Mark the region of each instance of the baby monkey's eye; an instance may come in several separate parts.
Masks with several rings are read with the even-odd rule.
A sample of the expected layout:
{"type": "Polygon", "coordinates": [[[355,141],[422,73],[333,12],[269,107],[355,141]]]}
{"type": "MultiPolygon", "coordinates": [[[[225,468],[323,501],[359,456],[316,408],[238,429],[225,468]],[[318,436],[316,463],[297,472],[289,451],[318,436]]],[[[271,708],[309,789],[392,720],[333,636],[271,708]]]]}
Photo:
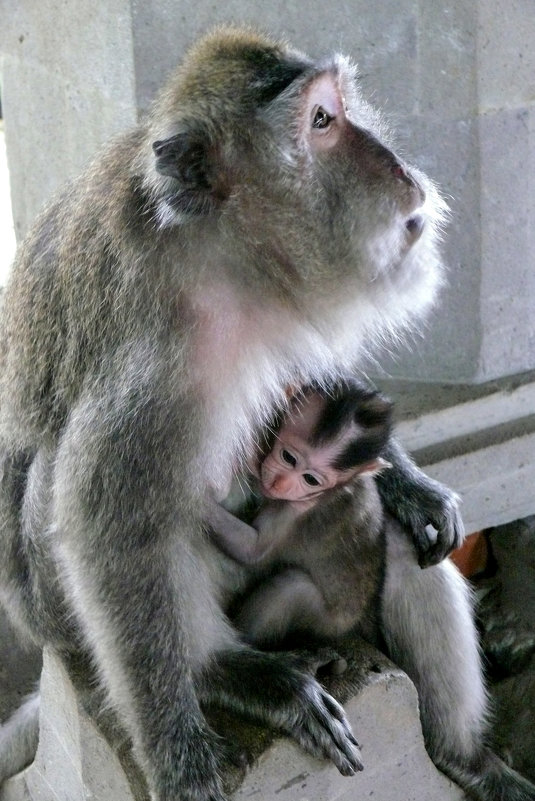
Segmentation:
{"type": "Polygon", "coordinates": [[[295,467],[297,463],[297,459],[290,452],[285,449],[282,449],[281,454],[283,461],[293,467],[295,467]]]}
{"type": "Polygon", "coordinates": [[[312,474],[304,473],[303,478],[306,484],[310,486],[318,486],[320,485],[320,481],[314,476],[312,474]]]}
{"type": "Polygon", "coordinates": [[[323,107],[319,106],[316,111],[312,123],[312,127],[316,129],[324,129],[328,127],[330,123],[334,118],[326,112],[326,111],[323,107]]]}

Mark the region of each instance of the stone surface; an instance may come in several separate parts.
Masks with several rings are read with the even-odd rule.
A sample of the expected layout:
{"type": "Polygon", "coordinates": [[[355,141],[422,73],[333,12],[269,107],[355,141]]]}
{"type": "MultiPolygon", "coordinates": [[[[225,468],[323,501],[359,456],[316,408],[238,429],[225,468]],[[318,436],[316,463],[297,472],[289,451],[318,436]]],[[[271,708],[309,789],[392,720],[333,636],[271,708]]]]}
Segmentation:
{"type": "Polygon", "coordinates": [[[348,717],[361,744],[365,767],[362,773],[350,778],[344,778],[332,766],[314,760],[303,753],[292,742],[278,741],[265,752],[233,797],[237,801],[254,798],[270,801],[346,801],[369,798],[380,801],[446,801],[465,798],[461,790],[437,771],[424,750],[417,712],[417,702],[414,688],[405,676],[399,672],[370,682],[345,705],[348,717]]]}
{"type": "MultiPolygon", "coordinates": [[[[425,752],[418,715],[416,691],[407,676],[371,646],[359,642],[347,645],[343,651],[349,666],[345,674],[329,680],[330,691],[346,703],[348,716],[361,744],[366,769],[355,777],[343,778],[330,763],[309,757],[290,741],[256,726],[220,713],[213,714],[213,722],[220,734],[232,739],[251,764],[247,770],[229,764],[224,774],[230,800],[237,801],[255,797],[267,801],[324,801],[372,797],[378,801],[457,801],[463,797],[460,789],[438,772],[425,752]]],[[[108,801],[148,801],[147,791],[131,756],[128,739],[112,719],[100,713],[79,670],[71,666],[69,675],[64,664],[53,652],[46,649],[43,672],[39,746],[35,762],[25,771],[7,782],[0,794],[0,801],[108,801]]]]}
{"type": "Polygon", "coordinates": [[[5,148],[5,140],[2,121],[0,119],[0,241],[2,245],[0,249],[0,287],[4,285],[8,275],[16,247],[16,242],[14,232],[10,199],[9,178],[5,148]]]}

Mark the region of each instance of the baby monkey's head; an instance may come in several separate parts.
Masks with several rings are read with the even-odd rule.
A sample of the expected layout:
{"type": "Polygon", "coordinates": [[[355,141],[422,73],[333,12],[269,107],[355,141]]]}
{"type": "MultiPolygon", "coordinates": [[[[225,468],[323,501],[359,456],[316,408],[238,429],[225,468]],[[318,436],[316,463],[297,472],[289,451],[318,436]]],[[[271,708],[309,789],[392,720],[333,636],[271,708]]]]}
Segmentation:
{"type": "Polygon", "coordinates": [[[261,463],[259,473],[262,493],[268,498],[292,501],[308,501],[329,489],[346,484],[357,475],[367,472],[376,473],[388,464],[380,457],[390,437],[392,422],[392,403],[378,392],[366,389],[355,382],[347,380],[328,387],[308,386],[291,400],[289,410],[283,418],[277,431],[273,445],[261,463]]]}

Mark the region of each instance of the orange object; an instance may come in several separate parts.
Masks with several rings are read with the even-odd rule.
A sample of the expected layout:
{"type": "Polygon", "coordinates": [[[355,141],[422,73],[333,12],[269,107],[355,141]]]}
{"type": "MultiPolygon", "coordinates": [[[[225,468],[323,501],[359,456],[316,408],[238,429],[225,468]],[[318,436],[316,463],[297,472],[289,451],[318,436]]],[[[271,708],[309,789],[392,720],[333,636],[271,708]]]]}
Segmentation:
{"type": "Polygon", "coordinates": [[[451,553],[450,557],[465,577],[470,577],[485,570],[488,558],[488,550],[486,540],[482,531],[470,534],[466,537],[462,546],[451,553]]]}

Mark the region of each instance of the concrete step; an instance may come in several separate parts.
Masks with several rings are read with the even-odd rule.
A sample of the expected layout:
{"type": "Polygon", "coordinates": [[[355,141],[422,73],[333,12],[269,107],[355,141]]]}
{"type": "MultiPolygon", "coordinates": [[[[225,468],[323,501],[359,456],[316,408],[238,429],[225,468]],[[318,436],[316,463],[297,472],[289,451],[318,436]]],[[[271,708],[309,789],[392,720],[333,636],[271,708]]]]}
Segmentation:
{"type": "MultiPolygon", "coordinates": [[[[461,790],[436,770],[425,751],[419,720],[416,691],[409,678],[374,648],[360,641],[348,644],[342,651],[348,662],[348,670],[341,677],[328,677],[328,689],[343,702],[354,731],[361,745],[365,767],[363,772],[352,778],[343,778],[330,763],[310,757],[292,742],[260,727],[222,714],[214,714],[214,726],[246,756],[249,768],[227,764],[224,774],[226,788],[232,801],[259,799],[263,801],[336,801],[371,798],[375,801],[452,801],[463,798],[461,790]]],[[[83,689],[83,681],[49,649],[44,654],[39,747],[35,761],[28,769],[7,782],[0,794],[1,801],[148,801],[147,792],[124,733],[110,719],[91,708],[83,689]]]]}

